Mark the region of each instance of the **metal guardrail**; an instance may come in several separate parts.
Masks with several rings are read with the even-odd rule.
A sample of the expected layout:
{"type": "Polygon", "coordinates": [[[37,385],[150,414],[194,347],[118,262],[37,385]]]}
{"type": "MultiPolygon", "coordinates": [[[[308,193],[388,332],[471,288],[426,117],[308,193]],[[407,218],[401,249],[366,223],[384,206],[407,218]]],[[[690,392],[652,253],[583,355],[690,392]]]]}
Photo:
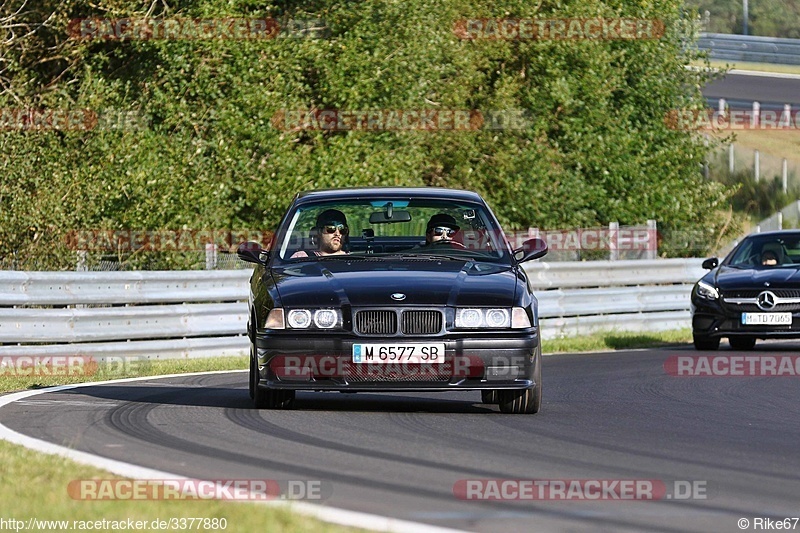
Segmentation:
{"type": "Polygon", "coordinates": [[[689,327],[691,323],[689,296],[693,285],[706,271],[701,267],[702,259],[663,259],[659,260],[602,261],[566,263],[532,262],[524,266],[538,301],[543,339],[549,339],[607,331],[619,331],[634,332],[659,331],[689,327]]]}
{"type": "MultiPolygon", "coordinates": [[[[130,272],[0,272],[0,357],[17,356],[85,356],[100,360],[125,356],[152,359],[181,358],[247,354],[249,345],[245,337],[250,270],[224,271],[130,272]]],[[[689,326],[689,295],[692,285],[703,273],[699,259],[673,259],[558,263],[529,263],[525,267],[538,298],[543,337],[548,338],[609,330],[628,331],[648,331],[689,326]]]]}
{"type": "Polygon", "coordinates": [[[800,65],[800,39],[779,38],[710,33],[701,33],[697,43],[699,49],[708,51],[711,59],[768,63],[794,65],[800,65]]]}

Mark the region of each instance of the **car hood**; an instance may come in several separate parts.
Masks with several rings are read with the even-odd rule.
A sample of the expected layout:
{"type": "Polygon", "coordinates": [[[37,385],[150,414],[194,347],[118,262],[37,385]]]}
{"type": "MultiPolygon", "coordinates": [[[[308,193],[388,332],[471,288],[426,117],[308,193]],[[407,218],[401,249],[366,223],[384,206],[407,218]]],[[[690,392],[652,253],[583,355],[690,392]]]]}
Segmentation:
{"type": "Polygon", "coordinates": [[[398,305],[441,306],[495,306],[509,307],[513,305],[518,278],[512,266],[451,260],[434,261],[426,260],[349,260],[336,259],[306,262],[272,269],[273,279],[282,307],[324,306],[394,306],[398,305]],[[398,293],[406,295],[402,301],[393,300],[391,295],[398,293]]]}
{"type": "Polygon", "coordinates": [[[722,289],[761,289],[766,287],[775,288],[800,288],[800,270],[791,267],[787,268],[782,267],[770,268],[741,269],[721,266],[714,275],[716,286],[722,289]]]}

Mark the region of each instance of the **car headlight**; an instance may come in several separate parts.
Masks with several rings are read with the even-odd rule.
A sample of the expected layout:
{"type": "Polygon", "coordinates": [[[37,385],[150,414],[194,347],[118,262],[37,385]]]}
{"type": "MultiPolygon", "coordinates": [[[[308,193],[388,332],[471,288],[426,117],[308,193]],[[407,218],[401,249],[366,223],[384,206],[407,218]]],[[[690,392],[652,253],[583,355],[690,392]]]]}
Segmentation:
{"type": "Polygon", "coordinates": [[[297,329],[306,329],[312,324],[311,311],[304,309],[296,309],[288,312],[287,321],[290,328],[297,329]]]}
{"type": "Polygon", "coordinates": [[[342,326],[342,317],[341,312],[337,309],[293,309],[286,312],[286,316],[287,324],[290,329],[301,329],[305,330],[312,329],[331,329],[342,326]]]}
{"type": "Polygon", "coordinates": [[[715,300],[719,298],[719,294],[718,290],[714,287],[704,282],[699,281],[696,286],[696,294],[701,298],[709,300],[715,300]]]}
{"type": "Polygon", "coordinates": [[[315,310],[314,317],[314,324],[321,329],[330,329],[336,326],[339,322],[337,312],[330,309],[315,310]]]}
{"type": "Polygon", "coordinates": [[[504,329],[513,328],[518,329],[532,327],[526,312],[523,308],[516,307],[514,308],[456,308],[455,327],[458,328],[475,329],[479,328],[492,329],[504,329]]]}

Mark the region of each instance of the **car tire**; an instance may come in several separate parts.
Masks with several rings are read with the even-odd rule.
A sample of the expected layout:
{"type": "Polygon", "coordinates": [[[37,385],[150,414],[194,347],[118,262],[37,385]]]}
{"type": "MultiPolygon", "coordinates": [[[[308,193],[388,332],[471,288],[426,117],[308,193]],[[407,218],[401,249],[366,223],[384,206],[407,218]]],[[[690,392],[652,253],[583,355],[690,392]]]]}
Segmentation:
{"type": "Polygon", "coordinates": [[[257,371],[257,363],[254,354],[253,348],[251,346],[250,368],[249,381],[250,395],[254,403],[255,409],[288,409],[292,407],[295,399],[295,391],[291,390],[283,390],[271,389],[259,386],[260,378],[257,371]]]}
{"type": "Polygon", "coordinates": [[[255,399],[256,379],[255,372],[256,374],[255,365],[255,361],[252,355],[252,351],[251,350],[249,373],[249,395],[251,399],[255,399]]]}
{"type": "Polygon", "coordinates": [[[293,407],[295,396],[295,390],[288,390],[272,389],[260,386],[256,386],[254,397],[254,404],[257,409],[289,409],[293,407]]]}
{"type": "Polygon", "coordinates": [[[498,390],[481,390],[481,399],[483,404],[497,404],[499,400],[498,390]]]}
{"type": "Polygon", "coordinates": [[[749,350],[753,349],[756,343],[756,337],[745,336],[747,337],[732,337],[728,338],[731,349],[736,350],[742,351],[749,350]]]}
{"type": "Polygon", "coordinates": [[[708,337],[696,335],[693,335],[693,341],[695,349],[699,351],[714,351],[718,349],[720,344],[720,337],[708,337]]]}
{"type": "Polygon", "coordinates": [[[498,403],[501,412],[507,414],[532,414],[538,412],[538,405],[536,401],[537,391],[538,387],[534,386],[526,389],[518,390],[502,390],[498,391],[498,403]]]}
{"type": "Polygon", "coordinates": [[[498,403],[501,412],[507,414],[534,414],[539,412],[541,408],[542,396],[541,343],[535,353],[535,364],[533,376],[534,386],[521,390],[498,390],[498,403]]]}

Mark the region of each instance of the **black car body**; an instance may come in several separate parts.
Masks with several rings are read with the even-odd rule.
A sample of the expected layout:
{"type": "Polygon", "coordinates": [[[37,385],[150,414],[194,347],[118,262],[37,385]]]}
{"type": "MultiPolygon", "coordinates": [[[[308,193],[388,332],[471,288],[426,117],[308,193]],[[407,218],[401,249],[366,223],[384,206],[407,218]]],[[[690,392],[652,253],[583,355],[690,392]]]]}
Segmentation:
{"type": "Polygon", "coordinates": [[[752,234],[743,239],[720,264],[716,258],[707,259],[702,266],[710,270],[694,287],[691,295],[693,335],[695,347],[700,350],[713,350],[719,348],[720,338],[727,337],[733,349],[752,349],[757,339],[778,338],[800,338],[800,231],[786,230],[752,234]]]}
{"type": "Polygon", "coordinates": [[[541,402],[541,346],[536,301],[520,263],[546,255],[546,244],[540,239],[527,240],[521,250],[512,250],[494,215],[480,196],[473,192],[433,188],[365,188],[315,191],[297,195],[282,220],[268,251],[250,242],[239,247],[239,258],[257,264],[251,279],[248,332],[251,340],[250,393],[257,407],[290,408],[297,390],[356,392],[361,391],[426,391],[481,390],[484,403],[498,403],[502,412],[537,413],[541,402]],[[323,233],[343,240],[346,254],[314,255],[323,233]],[[451,231],[438,231],[450,240],[426,244],[427,223],[436,220],[454,221],[451,231]],[[342,223],[318,220],[333,212],[346,216],[347,234],[342,223]]]}

